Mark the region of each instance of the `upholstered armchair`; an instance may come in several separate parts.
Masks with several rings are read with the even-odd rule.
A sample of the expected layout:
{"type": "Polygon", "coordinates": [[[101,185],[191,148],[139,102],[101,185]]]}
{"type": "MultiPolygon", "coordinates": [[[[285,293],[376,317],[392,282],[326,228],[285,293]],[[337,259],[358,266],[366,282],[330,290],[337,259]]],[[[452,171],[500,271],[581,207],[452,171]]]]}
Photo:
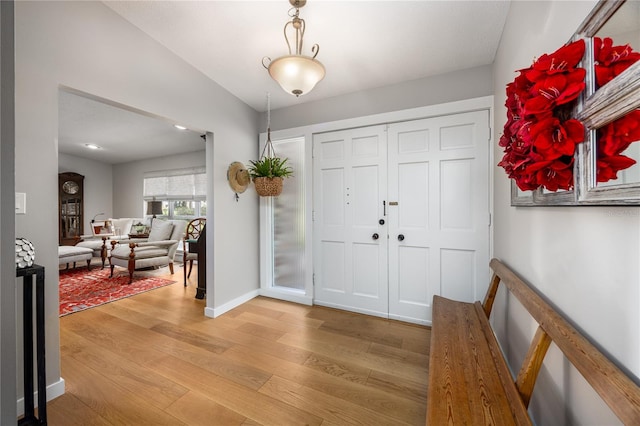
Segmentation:
{"type": "Polygon", "coordinates": [[[137,218],[109,218],[109,220],[92,223],[92,234],[82,235],[82,240],[75,245],[79,247],[91,248],[93,251],[93,257],[101,257],[102,269],[104,269],[111,247],[110,241],[117,240],[127,239],[133,223],[143,222],[145,219],[137,218]],[[106,222],[111,223],[111,232],[105,232],[102,228],[93,226],[96,223],[100,223],[104,224],[106,222]]]}
{"type": "Polygon", "coordinates": [[[183,266],[184,286],[187,287],[187,278],[190,277],[194,260],[198,261],[198,251],[192,247],[196,246],[201,233],[206,224],[206,218],[202,217],[191,220],[186,227],[186,232],[183,238],[183,245],[184,249],[183,256],[183,266]],[[187,274],[187,264],[189,264],[189,271],[187,274]],[[194,244],[194,246],[189,245],[194,244]]]}
{"type": "Polygon", "coordinates": [[[113,277],[114,267],[118,266],[127,268],[129,273],[129,284],[133,279],[133,274],[136,269],[165,266],[168,265],[171,273],[174,274],[173,263],[175,254],[179,244],[184,235],[187,222],[180,220],[162,221],[164,220],[154,219],[148,239],[133,239],[127,240],[111,241],[112,246],[109,258],[111,273],[113,277]]]}
{"type": "Polygon", "coordinates": [[[82,240],[76,244],[77,247],[90,248],[92,251],[92,256],[101,258],[102,265],[102,269],[104,269],[108,253],[109,246],[107,245],[107,241],[109,237],[105,236],[99,238],[93,237],[92,239],[89,235],[86,239],[84,235],[82,240]]]}

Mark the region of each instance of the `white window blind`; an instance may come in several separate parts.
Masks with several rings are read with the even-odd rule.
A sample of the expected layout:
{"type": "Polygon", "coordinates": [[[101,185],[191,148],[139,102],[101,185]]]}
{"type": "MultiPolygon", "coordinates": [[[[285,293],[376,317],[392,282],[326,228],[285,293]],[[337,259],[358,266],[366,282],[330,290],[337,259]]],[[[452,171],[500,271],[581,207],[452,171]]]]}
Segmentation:
{"type": "Polygon", "coordinates": [[[206,200],[206,167],[196,167],[198,168],[181,169],[147,172],[144,173],[144,190],[143,194],[145,202],[153,199],[160,200],[193,200],[202,201],[206,200]]]}

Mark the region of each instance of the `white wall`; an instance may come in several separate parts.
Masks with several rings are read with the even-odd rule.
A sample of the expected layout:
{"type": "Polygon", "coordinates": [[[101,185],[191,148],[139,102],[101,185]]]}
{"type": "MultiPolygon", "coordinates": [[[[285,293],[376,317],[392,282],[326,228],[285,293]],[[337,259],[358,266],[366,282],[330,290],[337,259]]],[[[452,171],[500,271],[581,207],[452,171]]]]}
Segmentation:
{"type": "MultiPolygon", "coordinates": [[[[271,130],[287,129],[311,124],[322,123],[414,108],[463,100],[491,95],[493,90],[492,69],[490,65],[457,71],[416,80],[354,93],[317,101],[305,103],[272,111],[271,118],[271,130]]],[[[266,123],[265,113],[261,121],[266,123]]]]}
{"type": "MultiPolygon", "coordinates": [[[[640,373],[639,280],[640,207],[544,207],[522,208],[510,207],[509,183],[503,169],[495,167],[494,224],[495,255],[514,268],[522,277],[533,285],[575,324],[619,363],[637,377],[640,373]]],[[[516,70],[530,66],[535,57],[554,51],[566,42],[594,5],[596,1],[564,2],[525,2],[513,1],[511,5],[507,22],[494,66],[495,98],[495,142],[500,136],[507,116],[504,106],[506,84],[514,79],[516,70]]],[[[552,346],[535,389],[531,409],[537,423],[546,425],[569,424],[616,424],[616,419],[582,380],[576,370],[569,367],[556,348],[552,346]]],[[[508,316],[500,325],[500,340],[508,354],[510,364],[519,366],[534,330],[533,325],[514,303],[509,304],[508,316]]],[[[502,158],[502,150],[496,147],[495,164],[502,158]]],[[[504,305],[496,305],[494,313],[504,309],[504,305]]]]}
{"type": "Polygon", "coordinates": [[[58,172],[73,172],[78,173],[84,176],[83,186],[84,206],[84,234],[91,234],[90,223],[93,217],[99,213],[105,213],[96,220],[103,220],[112,216],[113,207],[112,206],[113,178],[112,167],[111,165],[67,154],[58,153],[58,172]]]}
{"type": "MultiPolygon", "coordinates": [[[[208,261],[217,266],[208,277],[207,307],[214,307],[258,289],[258,197],[247,192],[237,204],[226,180],[226,169],[232,161],[247,161],[258,156],[258,113],[151,39],[100,2],[46,2],[16,2],[15,34],[16,42],[16,176],[15,191],[27,193],[28,214],[16,217],[16,233],[30,239],[36,247],[36,261],[46,267],[46,299],[47,383],[58,391],[61,386],[59,344],[57,251],[58,98],[59,86],[65,86],[183,123],[190,128],[212,131],[215,139],[211,155],[212,169],[209,174],[214,194],[209,206],[209,217],[208,261]],[[242,258],[242,267],[237,267],[237,258],[242,258]]],[[[18,365],[22,356],[18,352],[18,365]]],[[[17,395],[23,393],[21,385],[17,395]]]]}
{"type": "Polygon", "coordinates": [[[13,251],[11,243],[15,236],[15,204],[13,200],[15,190],[14,177],[14,33],[14,3],[10,1],[0,2],[0,168],[0,236],[0,314],[0,376],[0,424],[14,424],[17,416],[16,402],[16,385],[17,381],[16,368],[16,286],[7,285],[15,281],[15,256],[6,254],[13,251]]]}
{"type": "Polygon", "coordinates": [[[146,215],[145,206],[143,200],[143,181],[145,172],[186,168],[205,166],[205,151],[185,153],[185,154],[153,158],[145,160],[119,164],[113,166],[113,182],[114,192],[113,201],[114,207],[113,211],[114,217],[143,217],[146,215]]]}

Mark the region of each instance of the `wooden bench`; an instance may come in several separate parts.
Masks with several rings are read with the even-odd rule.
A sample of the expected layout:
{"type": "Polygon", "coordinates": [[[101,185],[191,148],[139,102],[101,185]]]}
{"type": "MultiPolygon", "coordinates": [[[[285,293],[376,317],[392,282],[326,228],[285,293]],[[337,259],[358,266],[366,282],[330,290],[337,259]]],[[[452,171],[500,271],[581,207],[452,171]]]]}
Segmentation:
{"type": "Polygon", "coordinates": [[[532,424],[527,409],[544,358],[552,340],[624,424],[640,425],[640,387],[603,354],[512,271],[496,258],[489,263],[494,273],[483,303],[467,303],[434,296],[429,367],[429,384],[427,398],[427,425],[435,426],[457,424],[475,425],[532,424]],[[491,311],[501,281],[539,324],[516,378],[512,377],[489,322],[491,311]]]}

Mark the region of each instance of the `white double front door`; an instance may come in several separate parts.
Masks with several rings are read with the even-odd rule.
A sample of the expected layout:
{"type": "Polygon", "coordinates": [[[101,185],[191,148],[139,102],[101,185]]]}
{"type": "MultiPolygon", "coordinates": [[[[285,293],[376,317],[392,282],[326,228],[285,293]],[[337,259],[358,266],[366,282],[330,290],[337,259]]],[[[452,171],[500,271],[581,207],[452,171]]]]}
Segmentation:
{"type": "Polygon", "coordinates": [[[411,121],[314,135],[314,303],[380,316],[420,323],[430,323],[432,298],[435,294],[466,301],[477,300],[488,282],[489,240],[489,111],[483,110],[411,121]]]}

